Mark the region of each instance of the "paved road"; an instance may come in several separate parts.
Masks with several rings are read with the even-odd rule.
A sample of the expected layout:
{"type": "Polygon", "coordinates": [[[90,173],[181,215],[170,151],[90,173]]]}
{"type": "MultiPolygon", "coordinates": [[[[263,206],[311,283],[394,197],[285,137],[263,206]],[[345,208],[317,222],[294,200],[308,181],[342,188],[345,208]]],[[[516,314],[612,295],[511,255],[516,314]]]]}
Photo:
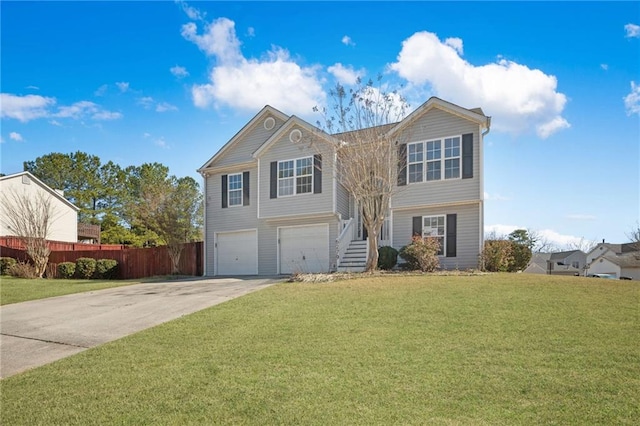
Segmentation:
{"type": "Polygon", "coordinates": [[[269,286],[283,280],[274,278],[237,279],[233,278],[199,279],[140,284],[7,305],[0,307],[0,378],[4,378],[35,367],[43,365],[99,345],[203,309],[269,286]]]}

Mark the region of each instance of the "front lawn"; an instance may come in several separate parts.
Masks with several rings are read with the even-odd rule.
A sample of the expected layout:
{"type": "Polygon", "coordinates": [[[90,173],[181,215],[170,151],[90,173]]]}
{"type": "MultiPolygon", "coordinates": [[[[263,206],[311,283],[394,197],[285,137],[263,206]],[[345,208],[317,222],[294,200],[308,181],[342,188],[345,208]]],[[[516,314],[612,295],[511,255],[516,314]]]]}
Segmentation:
{"type": "Polygon", "coordinates": [[[25,373],[2,380],[2,424],[249,424],[388,425],[393,424],[484,425],[558,424],[577,425],[635,424],[640,416],[639,283],[571,277],[500,275],[374,277],[324,284],[282,284],[236,299],[25,373]]]}
{"type": "Polygon", "coordinates": [[[25,279],[6,276],[0,276],[0,305],[3,305],[51,297],[115,287],[135,284],[152,281],[158,279],[116,280],[99,280],[59,279],[25,279]]]}

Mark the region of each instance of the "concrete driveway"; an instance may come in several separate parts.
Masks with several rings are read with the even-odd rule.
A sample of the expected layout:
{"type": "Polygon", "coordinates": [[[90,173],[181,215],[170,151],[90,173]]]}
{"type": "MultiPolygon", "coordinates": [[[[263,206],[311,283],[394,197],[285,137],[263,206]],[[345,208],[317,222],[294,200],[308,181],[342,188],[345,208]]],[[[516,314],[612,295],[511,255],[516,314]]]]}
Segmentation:
{"type": "Polygon", "coordinates": [[[7,305],[0,307],[0,378],[4,378],[35,367],[43,365],[99,345],[255,291],[283,281],[283,278],[259,278],[243,279],[229,278],[207,279],[197,279],[141,284],[56,297],[7,305]]]}

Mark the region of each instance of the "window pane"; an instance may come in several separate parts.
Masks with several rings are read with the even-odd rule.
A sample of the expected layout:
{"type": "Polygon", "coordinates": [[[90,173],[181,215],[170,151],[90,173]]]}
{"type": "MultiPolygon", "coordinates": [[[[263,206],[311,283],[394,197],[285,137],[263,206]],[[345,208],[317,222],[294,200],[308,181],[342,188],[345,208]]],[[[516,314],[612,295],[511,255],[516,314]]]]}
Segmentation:
{"type": "Polygon", "coordinates": [[[431,160],[440,159],[441,157],[441,143],[438,139],[438,141],[433,141],[427,142],[427,160],[431,160]]]}
{"type": "Polygon", "coordinates": [[[441,178],[441,165],[440,161],[434,161],[432,162],[427,162],[427,181],[438,180],[442,179],[441,178]]]}
{"type": "Polygon", "coordinates": [[[241,189],[242,187],[242,174],[234,174],[228,176],[228,188],[231,192],[231,190],[241,189]]]}
{"type": "Polygon", "coordinates": [[[445,160],[445,179],[460,178],[460,158],[445,160]]]}
{"type": "Polygon", "coordinates": [[[417,163],[419,164],[410,164],[409,167],[409,182],[411,183],[418,182],[422,182],[423,180],[423,167],[422,163],[417,163]]]}
{"type": "Polygon", "coordinates": [[[294,179],[292,178],[289,178],[285,179],[281,179],[278,184],[279,186],[279,196],[282,196],[293,195],[294,185],[294,179]]]}
{"type": "Polygon", "coordinates": [[[424,144],[421,143],[417,144],[409,144],[408,149],[409,156],[408,158],[408,162],[410,163],[421,162],[423,161],[423,145],[424,144]]]}
{"type": "Polygon", "coordinates": [[[310,193],[312,190],[312,177],[310,176],[301,176],[303,177],[298,177],[296,180],[296,193],[299,194],[306,193],[310,193]]]}
{"type": "Polygon", "coordinates": [[[279,166],[279,170],[278,177],[280,178],[284,178],[293,177],[294,173],[293,174],[294,170],[293,160],[288,161],[280,162],[278,168],[279,166]]]}
{"type": "Polygon", "coordinates": [[[445,139],[445,158],[460,157],[460,138],[456,137],[457,138],[451,138],[445,139]]]}
{"type": "Polygon", "coordinates": [[[306,175],[311,175],[312,173],[313,164],[312,157],[307,157],[309,158],[305,158],[297,160],[296,161],[296,174],[297,176],[306,175]]]}
{"type": "Polygon", "coordinates": [[[228,202],[229,206],[233,206],[242,205],[243,199],[242,194],[242,190],[232,190],[234,191],[229,191],[229,198],[228,202]]]}

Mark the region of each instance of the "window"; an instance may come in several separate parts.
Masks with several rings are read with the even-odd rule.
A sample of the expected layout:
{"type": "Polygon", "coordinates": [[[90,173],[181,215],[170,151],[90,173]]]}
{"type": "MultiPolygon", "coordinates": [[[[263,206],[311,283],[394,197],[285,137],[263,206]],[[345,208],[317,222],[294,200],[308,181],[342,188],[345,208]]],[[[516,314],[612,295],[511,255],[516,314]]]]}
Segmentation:
{"type": "Polygon", "coordinates": [[[432,181],[445,179],[456,179],[461,177],[461,136],[455,136],[442,139],[414,143],[408,144],[407,155],[408,182],[413,183],[427,181],[432,181]]]}
{"type": "Polygon", "coordinates": [[[444,214],[439,216],[423,216],[422,220],[423,224],[422,229],[422,234],[423,238],[429,237],[433,237],[437,239],[440,244],[440,248],[437,254],[442,255],[446,252],[445,247],[445,218],[444,214]]]}
{"type": "Polygon", "coordinates": [[[278,197],[309,193],[313,192],[313,157],[307,157],[299,159],[278,162],[278,197]]]}
{"type": "Polygon", "coordinates": [[[228,204],[231,208],[231,206],[243,206],[243,186],[242,173],[237,174],[232,174],[228,175],[228,204]]]}

